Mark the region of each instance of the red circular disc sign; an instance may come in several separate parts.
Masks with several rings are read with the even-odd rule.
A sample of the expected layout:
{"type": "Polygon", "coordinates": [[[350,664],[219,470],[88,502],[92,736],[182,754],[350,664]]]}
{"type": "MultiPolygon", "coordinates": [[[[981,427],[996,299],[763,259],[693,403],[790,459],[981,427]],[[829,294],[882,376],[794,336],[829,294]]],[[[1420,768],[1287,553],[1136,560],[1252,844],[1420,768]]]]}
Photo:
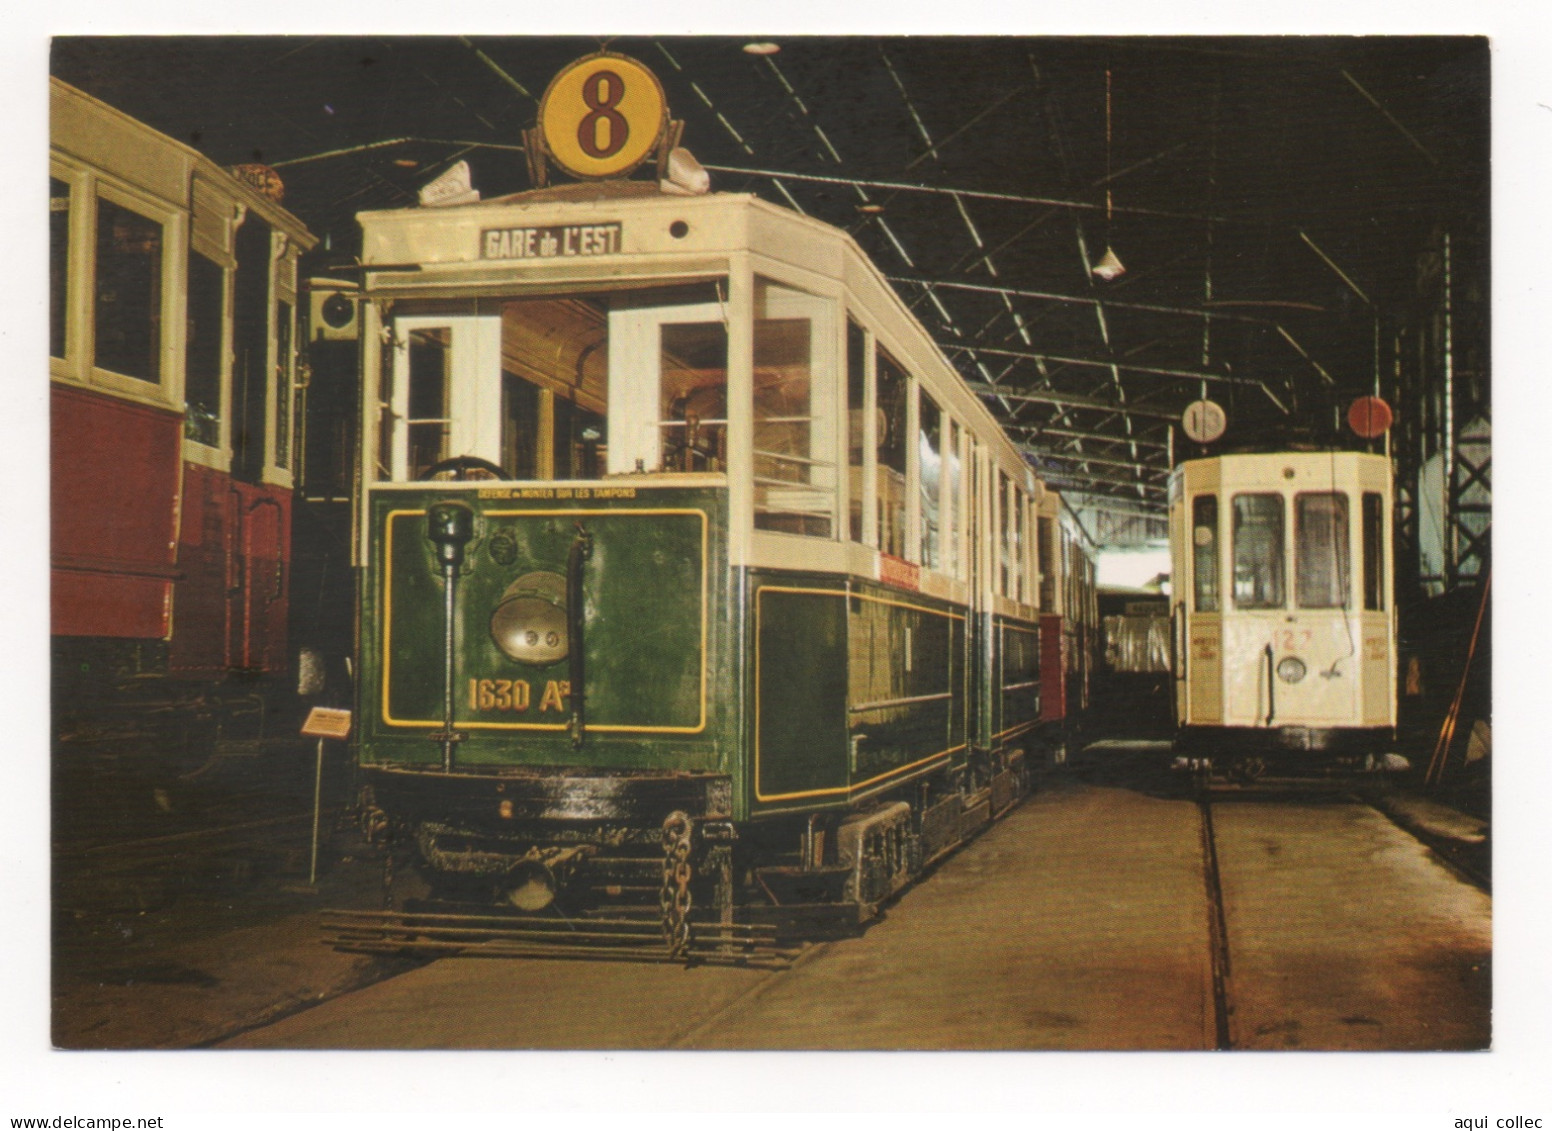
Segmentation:
{"type": "Polygon", "coordinates": [[[1383,435],[1392,424],[1392,412],[1388,404],[1383,399],[1373,396],[1365,396],[1354,401],[1350,407],[1347,418],[1350,427],[1360,438],[1371,439],[1383,435]]]}

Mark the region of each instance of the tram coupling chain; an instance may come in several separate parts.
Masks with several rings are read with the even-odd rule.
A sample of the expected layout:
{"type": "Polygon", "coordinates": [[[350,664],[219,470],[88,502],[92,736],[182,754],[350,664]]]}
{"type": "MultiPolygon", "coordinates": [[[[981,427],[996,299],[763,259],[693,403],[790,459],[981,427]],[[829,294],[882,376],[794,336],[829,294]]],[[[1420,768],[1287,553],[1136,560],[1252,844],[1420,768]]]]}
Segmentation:
{"type": "Polygon", "coordinates": [[[660,893],[661,922],[664,939],[672,956],[687,954],[690,942],[689,914],[693,903],[689,887],[692,876],[691,862],[693,823],[684,812],[676,810],[668,815],[662,827],[663,872],[660,893]]]}

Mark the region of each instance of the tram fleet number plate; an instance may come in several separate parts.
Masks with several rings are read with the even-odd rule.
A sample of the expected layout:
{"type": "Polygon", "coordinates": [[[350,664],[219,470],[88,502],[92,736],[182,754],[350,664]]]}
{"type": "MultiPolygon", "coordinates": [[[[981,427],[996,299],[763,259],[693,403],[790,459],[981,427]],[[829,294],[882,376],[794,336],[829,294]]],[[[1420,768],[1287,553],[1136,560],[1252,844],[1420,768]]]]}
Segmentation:
{"type": "Polygon", "coordinates": [[[618,253],[621,248],[621,225],[618,221],[598,224],[485,229],[481,233],[481,258],[486,259],[533,259],[606,255],[618,253]]]}

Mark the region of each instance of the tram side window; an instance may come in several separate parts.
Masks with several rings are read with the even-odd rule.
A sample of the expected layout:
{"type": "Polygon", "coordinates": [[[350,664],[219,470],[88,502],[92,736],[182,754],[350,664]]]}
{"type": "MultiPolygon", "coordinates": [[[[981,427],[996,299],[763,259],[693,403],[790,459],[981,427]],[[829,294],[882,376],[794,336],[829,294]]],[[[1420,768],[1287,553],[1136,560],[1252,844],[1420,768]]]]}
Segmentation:
{"type": "Polygon", "coordinates": [[[1026,584],[1027,564],[1024,535],[1026,510],[1028,503],[1023,490],[1014,485],[1009,499],[1013,510],[1012,539],[1012,554],[1014,574],[1014,592],[1008,594],[1020,603],[1026,600],[1026,584]]]}
{"type": "Polygon", "coordinates": [[[151,383],[160,383],[163,229],[160,223],[99,197],[96,250],[94,366],[151,383]]]}
{"type": "Polygon", "coordinates": [[[1295,564],[1297,605],[1302,608],[1343,608],[1348,606],[1351,581],[1349,541],[1348,500],[1344,493],[1300,493],[1295,498],[1295,564]]]}
{"type": "Polygon", "coordinates": [[[1365,492],[1362,496],[1362,533],[1364,610],[1381,610],[1385,609],[1384,588],[1385,581],[1383,496],[1376,492],[1365,492]]]}
{"type": "Polygon", "coordinates": [[[1037,552],[1039,561],[1040,581],[1039,605],[1042,611],[1050,613],[1056,611],[1056,589],[1058,578],[1058,565],[1056,531],[1056,520],[1052,517],[1043,516],[1037,519],[1037,552]]]}
{"type": "Polygon", "coordinates": [[[756,279],[753,345],[753,452],[755,528],[825,538],[832,537],[835,517],[836,465],[833,428],[837,391],[834,379],[833,305],[830,301],[763,279],[756,279]]]}
{"type": "Polygon", "coordinates": [[[863,529],[866,443],[865,437],[866,389],[866,335],[858,323],[848,320],[847,330],[848,464],[850,470],[849,487],[849,535],[851,541],[861,543],[864,539],[863,529]]]}
{"type": "Polygon", "coordinates": [[[921,564],[928,569],[942,569],[940,502],[942,470],[942,412],[927,392],[921,391],[918,409],[919,427],[918,448],[921,531],[921,564]]]}
{"type": "Polygon", "coordinates": [[[220,440],[225,272],[221,266],[191,249],[188,260],[187,344],[185,358],[185,406],[184,433],[186,438],[211,447],[219,446],[220,440]]]}
{"type": "Polygon", "coordinates": [[[878,418],[878,466],[877,470],[879,549],[898,558],[905,556],[907,447],[906,443],[908,378],[905,371],[882,349],[877,352],[876,371],[878,418]]]}
{"type": "Polygon", "coordinates": [[[944,456],[945,497],[947,510],[945,555],[947,572],[954,577],[963,578],[964,574],[960,543],[960,533],[963,527],[963,502],[960,489],[962,478],[960,458],[961,428],[952,418],[949,422],[947,444],[944,456]]]}
{"type": "Polygon", "coordinates": [[[66,356],[67,344],[69,263],[69,239],[71,196],[71,187],[66,181],[50,177],[50,355],[62,359],[66,356]]]}
{"type": "Polygon", "coordinates": [[[411,478],[419,478],[432,466],[447,457],[446,442],[449,420],[448,406],[450,349],[449,332],[444,328],[411,329],[408,344],[408,465],[411,478]]]}
{"type": "Polygon", "coordinates": [[[1219,612],[1219,571],[1218,498],[1213,495],[1200,495],[1193,498],[1192,531],[1192,563],[1194,606],[1196,612],[1219,612]]]}
{"type": "Polygon", "coordinates": [[[1244,609],[1280,608],[1284,606],[1285,519],[1283,498],[1279,493],[1235,495],[1233,502],[1233,594],[1236,607],[1244,609]]]}
{"type": "Polygon", "coordinates": [[[996,499],[999,513],[999,579],[997,591],[1004,596],[1013,596],[1011,581],[1013,570],[1011,517],[1010,512],[1013,508],[1013,498],[1010,481],[1005,472],[998,472],[996,499]]]}

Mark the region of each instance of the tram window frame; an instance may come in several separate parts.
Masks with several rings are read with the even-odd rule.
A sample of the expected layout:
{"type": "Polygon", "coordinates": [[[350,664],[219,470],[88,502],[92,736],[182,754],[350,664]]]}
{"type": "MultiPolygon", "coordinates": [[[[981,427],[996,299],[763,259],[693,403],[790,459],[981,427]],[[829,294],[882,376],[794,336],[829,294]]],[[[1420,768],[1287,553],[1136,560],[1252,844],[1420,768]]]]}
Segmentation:
{"type": "Polygon", "coordinates": [[[1192,578],[1194,611],[1215,613],[1221,611],[1221,547],[1218,497],[1214,494],[1200,494],[1192,498],[1192,578]],[[1210,532],[1204,541],[1201,533],[1204,529],[1210,532]]]}
{"type": "Polygon", "coordinates": [[[1363,588],[1363,607],[1365,611],[1384,611],[1386,607],[1385,593],[1386,565],[1384,550],[1385,532],[1384,497],[1380,492],[1364,491],[1361,498],[1361,525],[1363,588]]]}
{"type": "Polygon", "coordinates": [[[875,341],[875,394],[880,432],[876,440],[877,463],[874,479],[877,504],[877,548],[882,552],[901,559],[907,558],[907,528],[909,505],[908,445],[907,440],[910,395],[912,384],[910,373],[882,346],[875,341]],[[891,483],[891,476],[898,476],[898,482],[891,483]]]}
{"type": "Polygon", "coordinates": [[[1287,607],[1287,516],[1286,498],[1281,492],[1245,492],[1234,494],[1232,501],[1232,567],[1231,578],[1234,608],[1244,610],[1282,609],[1287,607]],[[1249,532],[1252,528],[1247,521],[1248,504],[1275,501],[1275,523],[1268,524],[1275,532],[1275,542],[1267,553],[1250,543],[1249,532]],[[1256,583],[1256,578],[1270,578],[1270,585],[1256,583]],[[1242,584],[1255,587],[1242,590],[1242,584]],[[1241,579],[1244,566],[1248,568],[1241,579]]]}
{"type": "Polygon", "coordinates": [[[1352,606],[1351,524],[1348,494],[1343,491],[1297,492],[1293,499],[1294,529],[1294,598],[1297,607],[1303,609],[1346,609],[1352,606]],[[1318,504],[1334,503],[1334,510],[1326,515],[1311,514],[1318,504]],[[1318,536],[1328,525],[1330,537],[1322,542],[1318,536]],[[1339,520],[1327,521],[1330,514],[1339,515],[1339,520]]]}
{"type": "Polygon", "coordinates": [[[91,365],[94,372],[135,383],[143,391],[153,389],[166,396],[166,308],[171,292],[169,258],[179,235],[170,215],[143,206],[105,184],[98,183],[93,214],[92,305],[91,365]],[[139,256],[115,258],[113,254],[114,227],[109,209],[156,228],[155,247],[139,256]],[[117,331],[128,336],[132,331],[119,323],[135,319],[142,314],[148,325],[134,330],[146,334],[137,351],[132,345],[122,352],[105,353],[105,342],[117,331]],[[133,291],[136,284],[145,283],[145,301],[118,306],[118,289],[109,289],[115,281],[133,291]],[[126,367],[130,352],[142,352],[146,355],[126,367]],[[109,278],[110,263],[119,264],[118,279],[109,278]],[[133,371],[143,360],[145,372],[133,371]]]}
{"type": "Polygon", "coordinates": [[[184,439],[215,449],[222,448],[226,414],[225,376],[223,361],[229,349],[227,342],[229,330],[226,315],[229,272],[225,266],[191,245],[187,257],[188,290],[184,360],[184,439]]]}

